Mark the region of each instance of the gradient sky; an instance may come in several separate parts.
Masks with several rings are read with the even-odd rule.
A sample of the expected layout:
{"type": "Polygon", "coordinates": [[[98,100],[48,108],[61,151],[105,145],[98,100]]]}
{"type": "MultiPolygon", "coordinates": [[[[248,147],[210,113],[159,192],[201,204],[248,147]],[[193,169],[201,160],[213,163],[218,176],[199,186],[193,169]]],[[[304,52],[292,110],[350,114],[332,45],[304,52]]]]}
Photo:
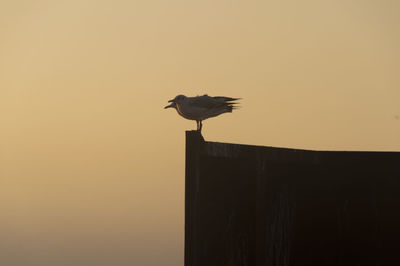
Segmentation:
{"type": "Polygon", "coordinates": [[[395,0],[275,1],[115,1],[94,0],[48,1],[2,0],[0,7],[0,265],[15,266],[121,266],[130,265],[153,266],[183,265],[184,151],[184,131],[196,128],[195,122],[182,119],[174,110],[163,110],[168,100],[181,93],[190,96],[204,94],[243,97],[241,110],[204,122],[203,133],[206,140],[319,150],[367,150],[400,151],[400,2],[395,0]]]}

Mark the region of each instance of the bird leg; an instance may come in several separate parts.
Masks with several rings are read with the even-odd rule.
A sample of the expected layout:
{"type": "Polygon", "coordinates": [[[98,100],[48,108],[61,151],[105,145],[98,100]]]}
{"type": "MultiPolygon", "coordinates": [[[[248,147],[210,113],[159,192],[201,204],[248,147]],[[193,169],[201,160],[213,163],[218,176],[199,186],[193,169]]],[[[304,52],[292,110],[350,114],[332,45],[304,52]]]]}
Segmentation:
{"type": "Polygon", "coordinates": [[[197,131],[200,132],[201,132],[202,128],[202,120],[196,120],[197,126],[197,131]]]}

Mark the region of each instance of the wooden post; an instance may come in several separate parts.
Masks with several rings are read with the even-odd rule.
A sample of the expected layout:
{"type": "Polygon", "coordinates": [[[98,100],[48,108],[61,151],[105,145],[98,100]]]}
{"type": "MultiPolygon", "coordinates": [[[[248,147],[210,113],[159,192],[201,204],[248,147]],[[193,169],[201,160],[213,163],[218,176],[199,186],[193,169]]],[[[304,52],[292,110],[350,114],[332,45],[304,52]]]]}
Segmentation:
{"type": "Polygon", "coordinates": [[[186,131],[186,154],[185,177],[185,249],[184,258],[185,266],[198,266],[196,255],[198,239],[197,230],[198,211],[197,210],[198,206],[200,183],[199,177],[200,165],[200,156],[204,140],[200,132],[196,131],[186,131]]]}
{"type": "Polygon", "coordinates": [[[198,131],[186,131],[185,205],[185,266],[285,266],[306,265],[310,266],[331,265],[353,266],[400,265],[400,259],[398,255],[400,234],[400,152],[355,152],[313,151],[212,142],[205,141],[198,131]]]}

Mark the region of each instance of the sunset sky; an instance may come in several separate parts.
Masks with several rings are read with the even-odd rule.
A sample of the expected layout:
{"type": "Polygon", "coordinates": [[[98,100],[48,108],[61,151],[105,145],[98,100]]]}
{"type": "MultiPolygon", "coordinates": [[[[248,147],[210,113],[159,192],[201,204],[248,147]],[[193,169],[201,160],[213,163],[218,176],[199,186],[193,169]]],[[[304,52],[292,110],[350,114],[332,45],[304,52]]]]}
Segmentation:
{"type": "Polygon", "coordinates": [[[15,266],[160,266],[183,266],[185,130],[196,129],[196,123],[182,118],[172,109],[163,109],[168,100],[179,94],[190,96],[205,94],[243,98],[240,110],[203,122],[203,135],[206,140],[269,146],[324,150],[363,150],[400,151],[400,1],[393,0],[213,1],[209,0],[195,1],[115,1],[95,0],[43,1],[2,0],[0,7],[0,265],[15,266]]]}

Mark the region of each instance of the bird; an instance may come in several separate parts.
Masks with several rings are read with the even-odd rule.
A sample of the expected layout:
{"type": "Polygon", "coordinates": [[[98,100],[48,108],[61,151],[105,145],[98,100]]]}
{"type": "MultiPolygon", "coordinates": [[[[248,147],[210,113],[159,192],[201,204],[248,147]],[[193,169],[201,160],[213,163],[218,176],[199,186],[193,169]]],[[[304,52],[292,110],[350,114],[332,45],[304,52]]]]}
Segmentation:
{"type": "Polygon", "coordinates": [[[221,114],[231,112],[233,110],[238,108],[236,100],[237,101],[242,98],[232,98],[223,96],[219,96],[211,97],[206,94],[201,96],[192,97],[188,97],[184,95],[180,94],[173,99],[168,101],[168,102],[172,103],[164,107],[164,109],[173,108],[183,117],[190,120],[195,120],[197,124],[197,131],[201,132],[202,128],[202,121],[209,118],[217,116],[221,114]]]}

